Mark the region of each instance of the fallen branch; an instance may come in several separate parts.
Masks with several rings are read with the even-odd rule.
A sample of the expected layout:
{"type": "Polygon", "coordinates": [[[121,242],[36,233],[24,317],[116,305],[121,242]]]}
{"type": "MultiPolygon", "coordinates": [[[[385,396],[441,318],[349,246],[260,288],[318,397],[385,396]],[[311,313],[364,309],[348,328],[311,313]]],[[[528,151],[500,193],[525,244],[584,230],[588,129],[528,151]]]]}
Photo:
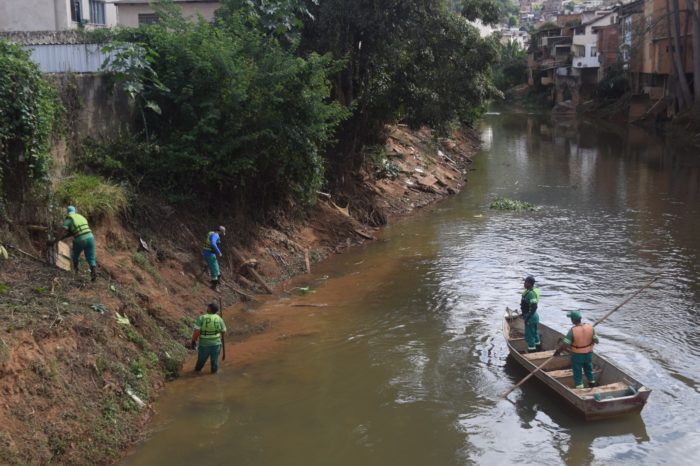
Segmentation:
{"type": "Polygon", "coordinates": [[[308,303],[310,304],[293,304],[290,306],[295,307],[326,307],[329,305],[327,304],[314,304],[308,303]]]}
{"type": "MultiPolygon", "coordinates": [[[[251,273],[258,283],[262,285],[265,290],[270,294],[274,294],[274,290],[268,285],[256,270],[252,267],[248,265],[247,270],[251,273]]],[[[230,249],[234,255],[241,264],[250,264],[236,248],[232,247],[230,249]]]]}
{"type": "Polygon", "coordinates": [[[8,248],[12,249],[28,257],[40,262],[44,264],[48,263],[44,260],[23,250],[16,246],[8,243],[8,244],[4,245],[8,248]]]}
{"type": "Polygon", "coordinates": [[[374,237],[359,230],[355,229],[354,232],[363,238],[368,240],[372,240],[376,239],[374,237]]]}
{"type": "Polygon", "coordinates": [[[241,289],[234,285],[225,281],[221,281],[221,283],[224,287],[228,287],[236,293],[244,297],[249,300],[257,302],[258,300],[254,295],[247,293],[241,289]]]}

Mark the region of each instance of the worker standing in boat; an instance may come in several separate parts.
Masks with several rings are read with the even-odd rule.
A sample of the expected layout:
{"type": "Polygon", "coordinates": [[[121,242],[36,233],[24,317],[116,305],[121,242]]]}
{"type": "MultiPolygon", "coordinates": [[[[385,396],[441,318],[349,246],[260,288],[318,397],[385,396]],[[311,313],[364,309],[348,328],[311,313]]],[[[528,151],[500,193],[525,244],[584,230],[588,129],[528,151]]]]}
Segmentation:
{"type": "Polygon", "coordinates": [[[597,385],[594,376],[592,362],[592,354],[594,346],[599,340],[594,328],[591,324],[584,324],[581,322],[582,318],[580,311],[576,310],[572,310],[566,314],[571,320],[574,325],[567,334],[559,348],[555,351],[555,355],[559,355],[562,350],[568,348],[571,353],[571,363],[574,382],[577,389],[584,388],[582,372],[585,372],[586,377],[589,382],[589,387],[594,387],[597,385]]]}
{"type": "Polygon", "coordinates": [[[525,333],[524,337],[527,344],[528,352],[533,352],[541,350],[540,341],[538,330],[539,317],[537,313],[539,298],[539,289],[534,287],[535,279],[533,276],[527,276],[524,281],[524,285],[525,289],[522,293],[520,305],[521,315],[525,323],[525,333]]]}

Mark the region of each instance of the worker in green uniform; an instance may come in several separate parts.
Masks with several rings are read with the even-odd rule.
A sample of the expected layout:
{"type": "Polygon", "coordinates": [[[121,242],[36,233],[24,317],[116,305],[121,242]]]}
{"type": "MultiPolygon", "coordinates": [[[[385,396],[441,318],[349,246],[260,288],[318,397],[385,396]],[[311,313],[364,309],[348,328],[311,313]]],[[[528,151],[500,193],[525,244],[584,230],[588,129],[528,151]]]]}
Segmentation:
{"type": "Polygon", "coordinates": [[[212,230],[207,233],[202,253],[209,268],[211,281],[211,287],[214,291],[218,291],[218,287],[220,278],[221,277],[220,268],[217,258],[223,256],[219,245],[220,237],[226,235],[226,230],[224,226],[219,226],[217,231],[212,230]]]}
{"type": "Polygon", "coordinates": [[[67,215],[63,224],[65,231],[63,235],[55,240],[49,242],[50,245],[67,237],[73,236],[72,251],[71,255],[73,266],[73,270],[77,273],[79,269],[80,256],[83,251],[90,268],[91,280],[94,282],[97,276],[96,269],[95,240],[86,218],[78,213],[74,206],[67,206],[67,215]]]}
{"type": "Polygon", "coordinates": [[[207,307],[207,313],[199,316],[196,321],[194,326],[194,330],[191,341],[191,348],[195,349],[199,340],[198,358],[194,370],[200,372],[208,359],[210,359],[211,369],[211,373],[214,374],[218,371],[219,355],[221,348],[224,343],[224,335],[226,331],[226,327],[223,319],[218,315],[219,309],[218,305],[214,303],[210,303],[207,307]]]}
{"type": "Polygon", "coordinates": [[[580,311],[576,310],[572,310],[566,314],[574,325],[569,331],[559,347],[554,354],[559,355],[564,349],[568,349],[571,353],[571,361],[574,383],[577,389],[584,388],[582,372],[585,372],[586,377],[589,382],[589,387],[595,387],[597,385],[593,371],[592,358],[593,348],[599,341],[594,328],[591,324],[584,324],[581,322],[582,318],[580,311]]]}
{"type": "Polygon", "coordinates": [[[521,315],[525,323],[525,340],[527,344],[527,348],[528,352],[533,352],[541,350],[540,341],[538,330],[539,317],[537,313],[539,298],[539,289],[534,287],[535,279],[533,276],[527,276],[524,281],[524,285],[525,289],[522,293],[520,305],[521,315]]]}

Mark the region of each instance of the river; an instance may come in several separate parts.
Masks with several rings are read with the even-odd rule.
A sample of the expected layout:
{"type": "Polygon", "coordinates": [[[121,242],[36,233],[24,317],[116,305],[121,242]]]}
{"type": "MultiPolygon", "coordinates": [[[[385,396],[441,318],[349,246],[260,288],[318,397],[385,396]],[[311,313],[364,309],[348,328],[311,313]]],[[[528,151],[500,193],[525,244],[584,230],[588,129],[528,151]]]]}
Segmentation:
{"type": "Polygon", "coordinates": [[[280,350],[252,364],[237,364],[236,344],[228,346],[229,357],[217,377],[186,378],[169,385],[159,402],[151,436],[123,462],[127,465],[152,465],[421,466],[528,464],[550,465],[627,464],[694,464],[700,441],[700,347],[700,156],[672,151],[658,139],[637,128],[613,128],[575,120],[555,122],[544,116],[488,113],[480,124],[484,142],[464,192],[412,217],[395,222],[384,231],[379,241],[321,263],[307,280],[314,292],[301,297],[279,299],[264,306],[286,307],[310,323],[307,332],[280,342],[280,350]],[[596,350],[630,372],[653,391],[641,415],[586,423],[559,402],[550,390],[536,381],[527,382],[506,401],[497,397],[525,374],[507,358],[507,348],[500,332],[504,307],[517,307],[524,275],[533,274],[541,291],[540,320],[564,332],[569,325],[564,309],[581,309],[585,320],[597,320],[654,277],[660,277],[656,283],[597,327],[601,342],[596,350]],[[499,195],[538,205],[535,211],[519,213],[488,210],[489,203],[499,195]],[[324,307],[289,307],[291,303],[328,304],[324,307]]]}

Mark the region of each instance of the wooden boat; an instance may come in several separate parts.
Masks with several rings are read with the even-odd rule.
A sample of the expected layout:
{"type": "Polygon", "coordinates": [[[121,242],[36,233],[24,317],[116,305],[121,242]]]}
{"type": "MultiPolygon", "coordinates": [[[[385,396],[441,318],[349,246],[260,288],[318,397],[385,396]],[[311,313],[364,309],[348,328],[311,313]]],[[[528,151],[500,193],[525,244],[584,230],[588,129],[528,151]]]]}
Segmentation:
{"type": "MultiPolygon", "coordinates": [[[[641,412],[651,392],[648,388],[606,359],[594,352],[593,357],[593,365],[597,387],[591,388],[575,389],[569,354],[565,353],[555,357],[533,375],[552,389],[584,416],[587,421],[641,412]]],[[[538,330],[540,335],[542,351],[528,353],[524,335],[524,320],[507,309],[503,325],[503,333],[508,345],[510,355],[530,373],[552,356],[564,335],[539,322],[538,330]]]]}

